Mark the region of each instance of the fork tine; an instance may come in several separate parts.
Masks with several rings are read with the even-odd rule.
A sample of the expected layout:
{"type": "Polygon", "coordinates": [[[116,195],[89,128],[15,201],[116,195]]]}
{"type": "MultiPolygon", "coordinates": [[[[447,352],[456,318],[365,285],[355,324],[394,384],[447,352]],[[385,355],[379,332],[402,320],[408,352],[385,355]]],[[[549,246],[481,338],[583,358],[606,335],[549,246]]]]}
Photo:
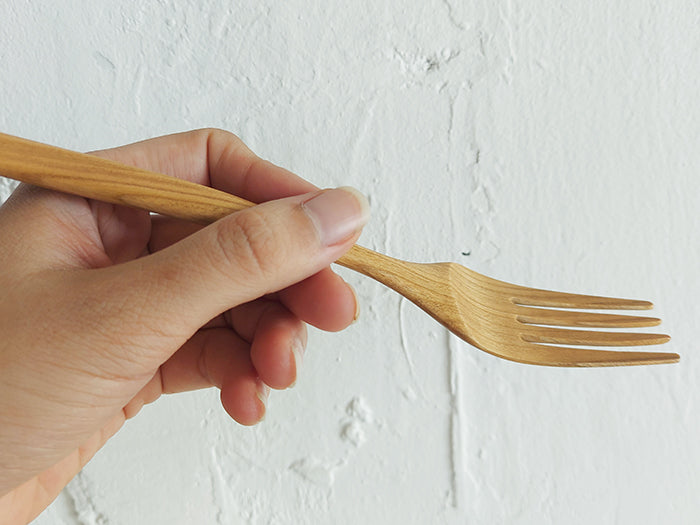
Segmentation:
{"type": "Polygon", "coordinates": [[[591,309],[628,309],[635,310],[650,309],[654,306],[651,302],[647,301],[567,293],[550,291],[517,286],[515,290],[511,290],[511,299],[514,304],[528,306],[591,309]]]}
{"type": "Polygon", "coordinates": [[[670,340],[669,335],[631,332],[625,333],[562,329],[536,326],[529,326],[523,325],[524,329],[521,334],[521,338],[525,341],[533,343],[551,343],[573,345],[616,346],[635,346],[640,345],[663,344],[670,340]]]}
{"type": "Polygon", "coordinates": [[[523,323],[542,325],[565,326],[599,328],[626,328],[658,326],[661,322],[659,318],[613,314],[608,314],[535,308],[522,307],[518,311],[517,320],[523,323]]]}
{"type": "Polygon", "coordinates": [[[527,344],[527,348],[523,352],[524,359],[517,359],[519,362],[552,366],[581,367],[621,366],[638,365],[667,364],[678,362],[680,358],[678,354],[670,353],[599,350],[534,344],[527,344]]]}

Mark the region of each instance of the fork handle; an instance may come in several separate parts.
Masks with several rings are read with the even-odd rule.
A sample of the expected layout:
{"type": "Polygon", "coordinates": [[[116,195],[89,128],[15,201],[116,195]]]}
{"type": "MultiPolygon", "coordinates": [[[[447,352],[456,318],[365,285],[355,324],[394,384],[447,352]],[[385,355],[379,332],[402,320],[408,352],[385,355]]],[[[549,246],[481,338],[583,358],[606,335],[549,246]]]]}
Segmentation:
{"type": "MultiPolygon", "coordinates": [[[[252,202],[216,189],[98,157],[68,150],[0,133],[0,175],[40,187],[125,206],[133,207],[177,218],[204,224],[208,224],[234,212],[253,206],[252,202]]],[[[391,265],[394,259],[355,244],[337,263],[373,278],[379,278],[377,265],[391,265]]]]}
{"type": "Polygon", "coordinates": [[[60,191],[115,204],[138,208],[177,218],[205,224],[213,222],[231,213],[254,205],[236,196],[205,186],[98,157],[80,153],[0,133],[0,175],[43,188],[60,191]]]}

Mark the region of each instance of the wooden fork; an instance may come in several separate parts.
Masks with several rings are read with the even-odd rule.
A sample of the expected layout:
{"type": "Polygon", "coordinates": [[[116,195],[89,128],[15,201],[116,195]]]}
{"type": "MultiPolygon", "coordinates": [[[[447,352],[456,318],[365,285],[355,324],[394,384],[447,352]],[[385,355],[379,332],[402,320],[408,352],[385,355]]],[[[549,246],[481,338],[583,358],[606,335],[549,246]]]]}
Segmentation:
{"type": "MultiPolygon", "coordinates": [[[[336,262],[375,279],[409,299],[459,337],[482,350],[502,358],[527,364],[588,367],[671,363],[680,360],[676,353],[600,350],[577,347],[583,345],[610,347],[658,344],[669,341],[670,336],[650,333],[587,330],[579,328],[625,328],[654,326],[660,323],[658,318],[559,309],[591,309],[638,310],[652,308],[651,302],[554,292],[514,285],[487,277],[455,263],[424,264],[401,261],[356,245],[336,262]]],[[[38,186],[117,204],[139,208],[165,215],[202,223],[209,223],[254,204],[237,197],[211,188],[95,157],[6,135],[0,133],[0,175],[38,186]]]]}

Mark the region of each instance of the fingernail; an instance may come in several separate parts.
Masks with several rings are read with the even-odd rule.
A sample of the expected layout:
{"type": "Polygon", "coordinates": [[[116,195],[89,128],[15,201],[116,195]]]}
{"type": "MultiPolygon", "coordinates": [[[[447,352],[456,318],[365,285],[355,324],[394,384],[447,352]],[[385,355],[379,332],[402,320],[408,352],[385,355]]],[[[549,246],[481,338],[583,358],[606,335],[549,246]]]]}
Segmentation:
{"type": "Polygon", "coordinates": [[[356,290],[350,285],[348,285],[354,297],[355,303],[355,311],[353,319],[352,323],[353,322],[354,323],[359,319],[361,307],[360,306],[359,298],[358,298],[356,290]]]}
{"type": "Polygon", "coordinates": [[[305,350],[304,344],[299,339],[295,339],[292,345],[292,353],[294,358],[295,364],[295,379],[290,387],[294,387],[299,378],[300,372],[302,367],[305,350]]]}
{"type": "Polygon", "coordinates": [[[353,188],[349,187],[342,187],[336,189],[324,190],[318,193],[303,203],[302,207],[316,227],[321,241],[324,246],[332,246],[346,241],[360,230],[366,223],[369,217],[369,204],[365,196],[353,188]]]}
{"type": "MultiPolygon", "coordinates": [[[[257,395],[260,400],[265,408],[266,410],[269,396],[270,392],[270,387],[263,382],[263,381],[258,379],[257,388],[257,395]]],[[[264,419],[264,414],[263,417],[264,419]]]]}

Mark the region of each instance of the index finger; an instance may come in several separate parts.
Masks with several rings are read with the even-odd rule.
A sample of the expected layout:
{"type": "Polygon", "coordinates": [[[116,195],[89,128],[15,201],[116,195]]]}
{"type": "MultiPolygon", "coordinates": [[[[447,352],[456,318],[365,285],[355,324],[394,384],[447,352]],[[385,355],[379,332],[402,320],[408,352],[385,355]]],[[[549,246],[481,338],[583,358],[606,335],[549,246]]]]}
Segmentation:
{"type": "Polygon", "coordinates": [[[154,138],[107,150],[98,151],[93,154],[127,164],[219,189],[256,203],[310,192],[318,189],[314,185],[289,171],[259,157],[248,148],[239,137],[229,132],[216,129],[201,129],[154,138]]]}

